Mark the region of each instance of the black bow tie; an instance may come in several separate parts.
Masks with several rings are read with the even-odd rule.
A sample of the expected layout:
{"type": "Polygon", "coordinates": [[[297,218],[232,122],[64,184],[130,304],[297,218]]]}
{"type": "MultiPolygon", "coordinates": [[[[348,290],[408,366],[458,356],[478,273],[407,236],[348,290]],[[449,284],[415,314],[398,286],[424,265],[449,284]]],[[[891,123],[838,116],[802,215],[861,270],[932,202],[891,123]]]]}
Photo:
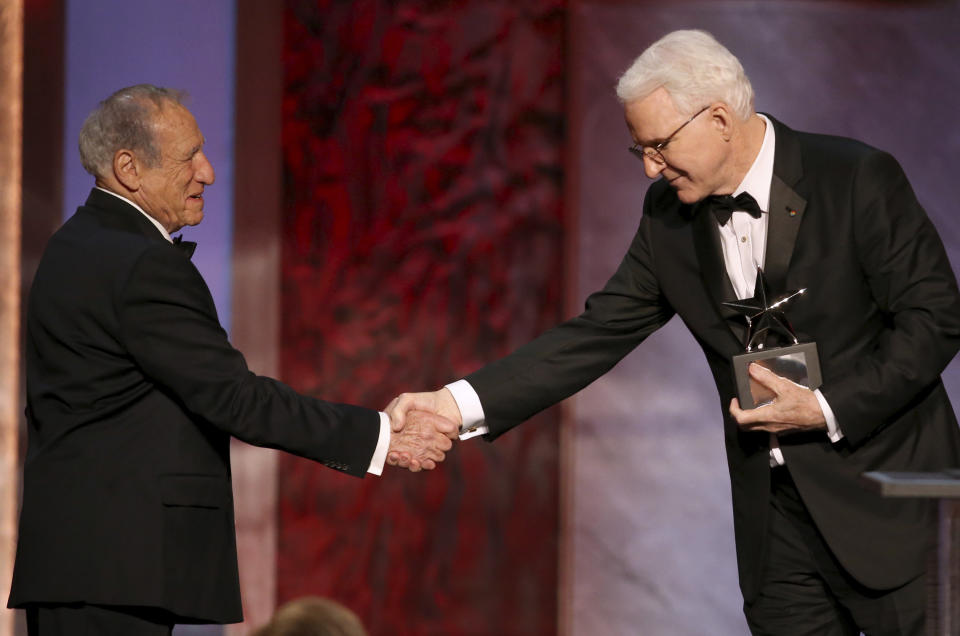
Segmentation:
{"type": "Polygon", "coordinates": [[[714,195],[706,198],[705,202],[710,208],[716,216],[719,223],[722,226],[726,224],[734,211],[745,211],[755,218],[759,218],[762,212],[753,196],[746,192],[743,192],[735,197],[728,195],[714,195]]]}
{"type": "Polygon", "coordinates": [[[172,238],[173,245],[185,253],[188,258],[192,258],[197,245],[196,242],[187,241],[183,241],[183,237],[182,234],[172,238]]]}

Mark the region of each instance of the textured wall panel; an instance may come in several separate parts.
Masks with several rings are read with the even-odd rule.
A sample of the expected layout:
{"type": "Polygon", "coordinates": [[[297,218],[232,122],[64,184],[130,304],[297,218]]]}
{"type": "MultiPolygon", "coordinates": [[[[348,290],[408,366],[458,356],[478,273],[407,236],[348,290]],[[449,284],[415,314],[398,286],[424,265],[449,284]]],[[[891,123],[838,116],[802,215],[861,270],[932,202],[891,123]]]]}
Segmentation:
{"type": "MultiPolygon", "coordinates": [[[[285,205],[282,268],[282,376],[299,389],[328,399],[381,407],[399,391],[433,389],[503,354],[558,320],[562,301],[562,225],[560,201],[564,18],[560,2],[484,2],[288,1],[286,6],[284,128],[285,205]]],[[[434,474],[409,475],[388,468],[383,478],[351,479],[303,460],[283,456],[280,467],[279,602],[307,593],[334,596],[358,612],[374,634],[549,634],[556,633],[558,481],[557,413],[549,413],[492,445],[476,440],[460,445],[434,474]]]]}

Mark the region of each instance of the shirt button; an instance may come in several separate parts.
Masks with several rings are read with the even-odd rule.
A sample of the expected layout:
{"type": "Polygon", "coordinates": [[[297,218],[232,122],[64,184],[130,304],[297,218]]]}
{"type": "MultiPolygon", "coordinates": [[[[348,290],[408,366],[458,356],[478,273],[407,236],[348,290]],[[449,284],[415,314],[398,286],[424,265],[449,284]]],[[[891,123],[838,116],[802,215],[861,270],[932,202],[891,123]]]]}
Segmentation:
{"type": "Polygon", "coordinates": [[[748,237],[744,236],[740,238],[742,243],[746,243],[747,242],[747,238],[748,237]]]}

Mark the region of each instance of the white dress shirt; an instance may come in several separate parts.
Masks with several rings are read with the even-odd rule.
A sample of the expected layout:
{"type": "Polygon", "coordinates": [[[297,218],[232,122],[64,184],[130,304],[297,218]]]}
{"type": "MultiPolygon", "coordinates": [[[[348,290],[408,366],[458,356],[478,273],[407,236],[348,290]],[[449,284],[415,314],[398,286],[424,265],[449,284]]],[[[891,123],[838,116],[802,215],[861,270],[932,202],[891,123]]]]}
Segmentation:
{"type": "MultiPolygon", "coordinates": [[[[734,211],[729,222],[719,228],[725,268],[739,299],[753,297],[757,267],[763,267],[764,262],[768,221],[768,214],[762,214],[758,219],[743,211],[734,211]]],[[[770,196],[775,152],[775,134],[771,122],[764,115],[758,115],[765,121],[765,132],[760,151],[741,183],[732,194],[736,196],[746,191],[755,198],[761,210],[769,211],[770,196]]],[[[482,406],[474,389],[465,379],[447,385],[458,405],[463,421],[460,439],[466,439],[487,433],[482,406]]],[[[839,441],[843,436],[833,413],[819,389],[814,392],[827,422],[827,435],[832,442],[839,441]]],[[[785,464],[776,434],[770,434],[770,466],[785,464]]]]}

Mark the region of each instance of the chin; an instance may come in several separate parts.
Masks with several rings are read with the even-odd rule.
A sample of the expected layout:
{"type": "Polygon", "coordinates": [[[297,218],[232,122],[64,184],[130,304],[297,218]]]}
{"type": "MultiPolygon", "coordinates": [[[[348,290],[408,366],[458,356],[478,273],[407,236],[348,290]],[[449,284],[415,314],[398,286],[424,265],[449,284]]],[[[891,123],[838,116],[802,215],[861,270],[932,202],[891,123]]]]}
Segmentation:
{"type": "Polygon", "coordinates": [[[688,190],[677,190],[676,194],[678,198],[682,203],[687,204],[693,204],[705,197],[698,193],[688,190]]]}

